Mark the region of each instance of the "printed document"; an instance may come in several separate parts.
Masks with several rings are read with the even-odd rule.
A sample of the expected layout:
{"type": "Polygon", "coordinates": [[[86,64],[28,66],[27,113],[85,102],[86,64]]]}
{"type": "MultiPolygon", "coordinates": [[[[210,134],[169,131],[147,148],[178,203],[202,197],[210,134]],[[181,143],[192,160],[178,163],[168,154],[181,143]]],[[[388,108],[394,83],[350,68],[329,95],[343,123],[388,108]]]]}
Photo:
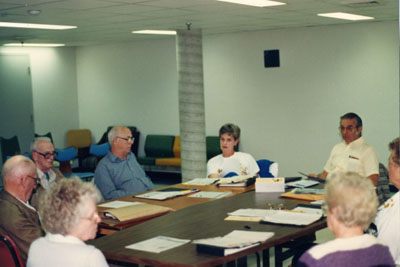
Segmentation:
{"type": "Polygon", "coordinates": [[[200,191],[202,192],[198,192],[191,195],[188,197],[201,198],[216,198],[216,199],[224,197],[228,195],[232,194],[232,192],[218,192],[204,191],[200,191]]]}
{"type": "Polygon", "coordinates": [[[297,225],[308,225],[320,219],[323,215],[322,211],[318,213],[310,213],[297,210],[298,211],[292,210],[275,210],[275,211],[272,215],[268,215],[262,218],[262,222],[267,222],[280,224],[297,225]]]}
{"type": "Polygon", "coordinates": [[[192,240],[184,239],[179,239],[170,237],[162,236],[158,236],[153,238],[133,244],[126,246],[126,248],[131,249],[149,252],[154,253],[160,253],[167,250],[183,245],[190,242],[192,240]]]}
{"type": "Polygon", "coordinates": [[[182,184],[191,185],[208,185],[213,184],[219,181],[219,179],[217,178],[196,178],[182,184]]]}
{"type": "Polygon", "coordinates": [[[272,237],[275,233],[271,232],[249,231],[235,230],[222,237],[218,237],[195,240],[192,242],[199,245],[214,247],[224,248],[226,249],[225,254],[226,255],[238,252],[238,251],[243,250],[261,243],[272,237]]]}
{"type": "Polygon", "coordinates": [[[138,202],[121,201],[115,200],[117,201],[113,201],[98,205],[99,207],[112,208],[120,208],[128,206],[143,204],[144,203],[138,202]]]}

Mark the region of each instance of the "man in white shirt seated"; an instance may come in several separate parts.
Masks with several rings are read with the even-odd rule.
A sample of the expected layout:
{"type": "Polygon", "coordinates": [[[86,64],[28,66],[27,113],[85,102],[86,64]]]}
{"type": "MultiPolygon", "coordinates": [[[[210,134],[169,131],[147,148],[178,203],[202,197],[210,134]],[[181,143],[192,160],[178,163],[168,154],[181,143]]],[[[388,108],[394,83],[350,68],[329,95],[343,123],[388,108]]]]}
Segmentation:
{"type": "Polygon", "coordinates": [[[316,176],[325,179],[329,173],[337,171],[346,172],[346,171],[355,172],[362,176],[367,177],[373,182],[374,186],[377,186],[379,174],[379,163],[377,154],[374,148],[365,142],[362,136],[362,131],[363,127],[361,118],[356,113],[347,113],[340,118],[340,124],[339,128],[343,141],[333,147],[329,158],[324,168],[323,172],[317,175],[311,173],[310,176],[316,176]]]}

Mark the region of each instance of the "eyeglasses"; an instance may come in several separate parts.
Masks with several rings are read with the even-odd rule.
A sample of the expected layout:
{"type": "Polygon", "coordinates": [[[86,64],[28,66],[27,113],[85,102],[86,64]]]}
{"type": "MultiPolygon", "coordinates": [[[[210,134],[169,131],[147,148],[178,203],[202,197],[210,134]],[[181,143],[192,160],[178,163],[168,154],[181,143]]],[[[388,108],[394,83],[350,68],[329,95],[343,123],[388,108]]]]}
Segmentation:
{"type": "Polygon", "coordinates": [[[40,184],[40,179],[38,177],[34,177],[29,175],[26,176],[34,180],[35,184],[38,185],[40,184]]]}
{"type": "Polygon", "coordinates": [[[356,127],[350,126],[345,127],[341,126],[339,126],[338,129],[342,132],[346,130],[349,131],[354,131],[352,130],[356,129],[356,127]]]}
{"type": "Polygon", "coordinates": [[[98,213],[96,211],[92,216],[88,217],[82,217],[82,219],[85,219],[95,223],[98,223],[98,219],[102,220],[101,219],[98,213]]]}
{"type": "Polygon", "coordinates": [[[126,141],[127,142],[129,142],[130,139],[133,143],[134,140],[134,137],[133,136],[123,137],[118,136],[116,137],[126,141]]]}
{"type": "Polygon", "coordinates": [[[280,203],[267,203],[267,209],[272,210],[282,210],[287,209],[285,205],[286,204],[280,203]]]}
{"type": "Polygon", "coordinates": [[[36,151],[35,152],[42,156],[46,159],[50,159],[52,157],[54,158],[59,154],[55,151],[51,152],[43,153],[36,151]]]}

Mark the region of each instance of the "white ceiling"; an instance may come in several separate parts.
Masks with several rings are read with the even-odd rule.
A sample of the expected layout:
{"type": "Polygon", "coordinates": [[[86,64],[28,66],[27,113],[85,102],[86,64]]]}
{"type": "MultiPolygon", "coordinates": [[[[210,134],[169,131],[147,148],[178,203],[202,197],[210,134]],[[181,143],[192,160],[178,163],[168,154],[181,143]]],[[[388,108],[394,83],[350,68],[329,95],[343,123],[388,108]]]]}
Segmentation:
{"type": "Polygon", "coordinates": [[[284,28],[351,23],[361,23],[317,16],[316,13],[339,12],[346,12],[375,17],[375,21],[398,21],[399,0],[280,0],[288,5],[260,8],[234,4],[212,0],[0,0],[0,21],[7,22],[17,22],[70,25],[78,26],[77,29],[57,31],[53,30],[20,29],[14,28],[0,28],[0,44],[18,40],[26,42],[37,42],[64,43],[69,46],[79,46],[123,42],[146,38],[160,38],[146,35],[135,35],[130,32],[134,30],[151,29],[161,29],[165,30],[186,29],[186,22],[191,22],[193,28],[201,28],[204,35],[248,31],[253,31],[284,28]],[[41,10],[41,14],[36,16],[28,15],[27,10],[41,10]],[[356,3],[361,1],[369,3],[356,3]]]}

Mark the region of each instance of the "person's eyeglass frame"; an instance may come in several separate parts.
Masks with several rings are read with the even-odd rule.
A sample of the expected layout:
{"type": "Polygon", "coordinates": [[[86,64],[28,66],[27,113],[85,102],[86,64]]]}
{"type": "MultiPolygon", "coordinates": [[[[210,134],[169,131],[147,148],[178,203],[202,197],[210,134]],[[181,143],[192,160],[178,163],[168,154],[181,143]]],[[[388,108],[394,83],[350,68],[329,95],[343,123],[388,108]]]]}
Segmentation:
{"type": "Polygon", "coordinates": [[[27,176],[27,177],[33,179],[36,185],[40,185],[40,178],[39,177],[35,177],[28,175],[27,176]]]}
{"type": "Polygon", "coordinates": [[[339,126],[338,128],[340,132],[346,131],[350,131],[350,132],[354,130],[357,130],[358,128],[359,127],[349,126],[345,127],[339,126]]]}
{"type": "Polygon", "coordinates": [[[135,138],[133,136],[123,137],[117,136],[115,137],[126,141],[127,142],[129,142],[130,139],[133,143],[135,138]]]}
{"type": "Polygon", "coordinates": [[[81,217],[81,219],[88,220],[94,223],[97,223],[97,219],[100,219],[101,222],[101,218],[99,213],[97,212],[92,215],[93,216],[87,217],[81,217]]]}
{"type": "Polygon", "coordinates": [[[37,151],[33,151],[36,153],[42,156],[46,159],[50,159],[51,157],[56,158],[58,154],[56,151],[51,152],[43,153],[37,151]]]}

